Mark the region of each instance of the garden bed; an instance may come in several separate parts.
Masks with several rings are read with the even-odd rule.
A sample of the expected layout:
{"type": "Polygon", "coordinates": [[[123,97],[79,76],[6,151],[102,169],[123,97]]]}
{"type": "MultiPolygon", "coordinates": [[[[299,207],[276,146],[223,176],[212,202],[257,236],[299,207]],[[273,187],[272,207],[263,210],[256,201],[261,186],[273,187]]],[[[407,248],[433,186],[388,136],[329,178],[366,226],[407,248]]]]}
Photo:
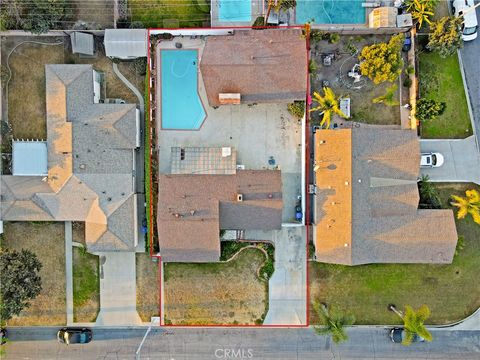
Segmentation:
{"type": "MultiPolygon", "coordinates": [[[[446,324],[460,320],[474,312],[480,305],[480,288],[478,284],[478,274],[480,270],[480,241],[480,227],[469,217],[462,220],[456,220],[458,235],[464,237],[464,247],[449,265],[404,264],[377,264],[357,266],[346,266],[309,262],[310,303],[318,299],[355,316],[357,324],[399,324],[401,319],[387,310],[387,304],[394,303],[399,309],[408,304],[416,308],[423,304],[430,306],[432,314],[428,324],[446,324]]],[[[466,189],[480,189],[479,185],[442,183],[435,185],[439,191],[439,197],[443,208],[450,208],[449,197],[453,194],[464,196],[466,189]]],[[[311,313],[310,317],[312,324],[317,322],[315,314],[311,313]]]]}

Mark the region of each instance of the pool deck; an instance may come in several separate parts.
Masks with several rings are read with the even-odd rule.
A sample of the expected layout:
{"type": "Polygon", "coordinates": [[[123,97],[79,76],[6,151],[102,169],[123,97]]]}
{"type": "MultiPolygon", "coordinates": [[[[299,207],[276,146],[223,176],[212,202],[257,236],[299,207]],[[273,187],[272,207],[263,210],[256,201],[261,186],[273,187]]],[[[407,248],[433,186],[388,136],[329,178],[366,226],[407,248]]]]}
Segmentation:
{"type": "MultiPolygon", "coordinates": [[[[229,146],[235,148],[237,152],[237,164],[242,164],[247,169],[274,169],[268,162],[270,155],[274,157],[276,164],[282,172],[282,188],[284,202],[283,217],[283,222],[294,222],[294,208],[297,203],[297,198],[301,193],[301,124],[288,113],[286,104],[231,105],[221,106],[215,110],[209,106],[202,76],[199,70],[199,93],[207,115],[202,126],[199,130],[164,130],[157,126],[158,132],[159,173],[170,173],[170,165],[171,147],[188,146],[218,147],[229,146]]],[[[204,42],[201,38],[193,39],[186,37],[177,37],[170,41],[160,41],[156,47],[156,65],[159,63],[161,49],[174,49],[177,42],[182,43],[182,49],[198,49],[200,60],[203,53],[204,42]]],[[[156,97],[157,106],[161,100],[161,92],[157,86],[156,97]]],[[[160,112],[157,111],[157,125],[160,125],[160,112]]],[[[158,66],[156,79],[159,79],[161,70],[158,66]]]]}
{"type": "Polygon", "coordinates": [[[251,0],[251,21],[247,22],[222,21],[219,17],[219,0],[211,0],[211,27],[234,27],[251,26],[254,22],[256,18],[264,13],[264,1],[256,0],[251,0]]]}

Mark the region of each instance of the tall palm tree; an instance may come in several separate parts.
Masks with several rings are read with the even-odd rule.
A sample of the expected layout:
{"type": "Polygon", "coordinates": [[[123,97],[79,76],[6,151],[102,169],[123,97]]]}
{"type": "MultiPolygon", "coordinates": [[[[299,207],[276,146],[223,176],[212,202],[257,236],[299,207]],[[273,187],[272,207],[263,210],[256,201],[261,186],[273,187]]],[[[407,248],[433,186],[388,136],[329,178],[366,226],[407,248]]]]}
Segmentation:
{"type": "Polygon", "coordinates": [[[423,305],[415,312],[411,306],[407,305],[405,307],[405,311],[404,313],[396,309],[395,305],[389,304],[389,309],[397,314],[404,322],[404,329],[406,335],[401,344],[408,346],[413,341],[415,334],[423,338],[427,341],[432,341],[432,337],[431,333],[427,330],[424,324],[425,320],[430,316],[430,311],[427,305],[423,305]]]}
{"type": "Polygon", "coordinates": [[[330,312],[326,305],[315,302],[312,306],[324,325],[322,326],[314,326],[315,332],[320,335],[326,335],[330,336],[335,343],[339,343],[348,340],[348,336],[345,330],[345,326],[353,324],[355,320],[352,315],[348,315],[342,314],[338,312],[330,312]]]}
{"type": "Polygon", "coordinates": [[[454,201],[450,204],[458,208],[457,217],[458,219],[462,219],[469,213],[473,218],[474,222],[480,224],[480,193],[476,190],[466,190],[466,197],[457,196],[452,194],[451,197],[454,201]]]}
{"type": "Polygon", "coordinates": [[[326,125],[327,130],[330,126],[332,113],[334,113],[344,118],[348,117],[342,112],[340,108],[338,99],[331,88],[327,87],[323,87],[324,95],[325,96],[321,96],[318,92],[314,92],[312,100],[318,103],[319,105],[309,110],[311,112],[316,111],[320,111],[323,116],[320,126],[326,125]]]}
{"type": "Polygon", "coordinates": [[[421,28],[424,22],[428,23],[430,26],[431,22],[430,18],[434,15],[433,11],[438,1],[439,0],[407,0],[406,3],[407,7],[407,11],[411,13],[413,19],[417,24],[419,29],[421,28]]]}

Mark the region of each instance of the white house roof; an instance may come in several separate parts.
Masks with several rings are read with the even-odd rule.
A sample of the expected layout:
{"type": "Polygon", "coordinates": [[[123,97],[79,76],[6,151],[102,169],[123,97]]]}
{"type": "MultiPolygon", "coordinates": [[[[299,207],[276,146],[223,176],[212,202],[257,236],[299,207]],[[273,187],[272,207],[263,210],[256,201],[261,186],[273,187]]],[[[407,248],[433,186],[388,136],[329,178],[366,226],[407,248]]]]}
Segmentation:
{"type": "Polygon", "coordinates": [[[12,160],[12,174],[19,176],[45,176],[48,174],[47,163],[47,143],[44,141],[13,141],[12,160]]]}
{"type": "Polygon", "coordinates": [[[142,57],[147,57],[147,29],[106,29],[104,41],[106,56],[123,59],[128,59],[142,57]]]}

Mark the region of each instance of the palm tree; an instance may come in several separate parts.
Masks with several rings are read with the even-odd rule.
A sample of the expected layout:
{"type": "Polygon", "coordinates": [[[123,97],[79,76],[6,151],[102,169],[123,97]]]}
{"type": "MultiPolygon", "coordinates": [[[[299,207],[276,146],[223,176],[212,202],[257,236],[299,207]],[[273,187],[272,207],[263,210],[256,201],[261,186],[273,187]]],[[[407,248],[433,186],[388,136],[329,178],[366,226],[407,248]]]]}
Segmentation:
{"type": "Polygon", "coordinates": [[[466,197],[464,197],[453,195],[451,197],[454,201],[450,204],[458,208],[457,219],[462,219],[468,214],[470,214],[476,223],[480,224],[480,193],[476,190],[466,190],[466,197]]]}
{"type": "Polygon", "coordinates": [[[355,320],[352,315],[348,315],[342,314],[338,312],[333,312],[329,311],[326,305],[316,302],[312,305],[315,311],[321,320],[324,325],[322,326],[314,326],[315,332],[320,335],[329,335],[335,343],[339,343],[348,340],[348,335],[347,335],[344,327],[347,325],[352,325],[355,320]]]}
{"type": "Polygon", "coordinates": [[[407,7],[407,11],[411,13],[413,20],[417,23],[419,30],[422,26],[424,21],[430,25],[431,23],[430,17],[434,15],[433,11],[438,1],[439,0],[407,0],[406,3],[407,7]]]}
{"type": "Polygon", "coordinates": [[[388,106],[395,106],[400,105],[398,101],[395,97],[398,86],[395,84],[390,87],[386,89],[386,93],[383,95],[373,99],[372,102],[375,103],[382,103],[388,106]]]}
{"type": "Polygon", "coordinates": [[[420,206],[429,206],[426,208],[440,208],[440,201],[437,190],[430,181],[429,175],[422,175],[419,182],[420,202],[420,206]]]}
{"type": "Polygon", "coordinates": [[[406,335],[402,342],[402,344],[407,346],[410,345],[413,340],[415,335],[419,336],[423,338],[427,341],[432,341],[432,336],[430,332],[425,328],[424,322],[430,315],[430,311],[427,305],[423,305],[415,312],[411,306],[407,305],[405,307],[405,311],[404,313],[396,309],[395,305],[391,304],[387,307],[399,316],[404,322],[404,330],[406,335]]]}
{"type": "Polygon", "coordinates": [[[338,100],[332,89],[328,87],[324,87],[324,96],[321,96],[318,92],[314,92],[312,100],[318,103],[318,106],[313,108],[309,110],[311,112],[316,111],[320,111],[323,116],[320,126],[323,126],[325,123],[327,130],[330,126],[332,112],[344,118],[348,117],[341,111],[338,100]]]}

